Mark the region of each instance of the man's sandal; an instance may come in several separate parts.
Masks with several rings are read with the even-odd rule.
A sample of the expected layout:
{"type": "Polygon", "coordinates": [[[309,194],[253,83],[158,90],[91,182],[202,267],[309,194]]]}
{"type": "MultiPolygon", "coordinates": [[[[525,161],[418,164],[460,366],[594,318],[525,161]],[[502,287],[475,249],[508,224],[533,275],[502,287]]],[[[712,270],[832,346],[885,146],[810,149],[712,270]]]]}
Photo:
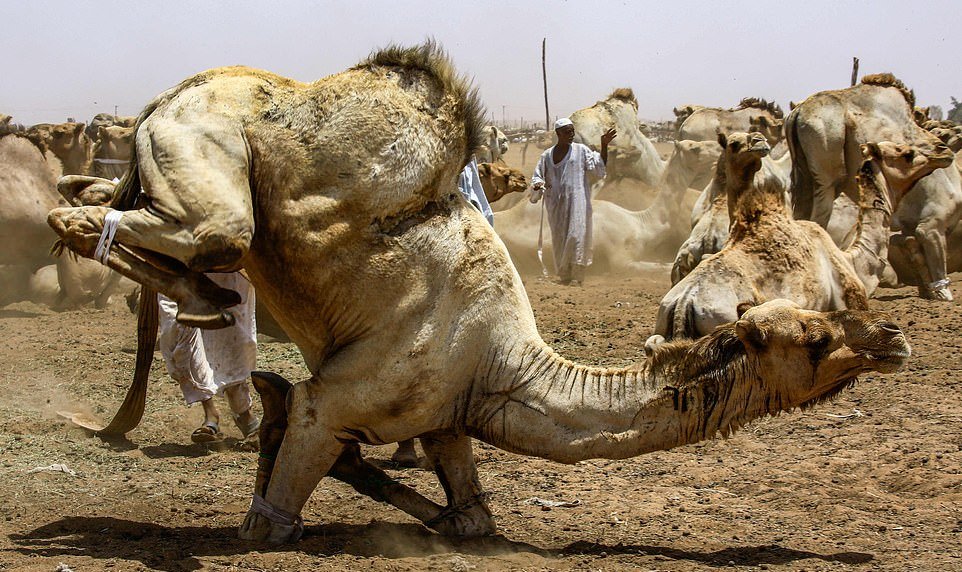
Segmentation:
{"type": "Polygon", "coordinates": [[[220,433],[218,424],[214,422],[205,421],[201,426],[194,430],[190,437],[193,443],[208,443],[223,441],[223,435],[220,433]]]}

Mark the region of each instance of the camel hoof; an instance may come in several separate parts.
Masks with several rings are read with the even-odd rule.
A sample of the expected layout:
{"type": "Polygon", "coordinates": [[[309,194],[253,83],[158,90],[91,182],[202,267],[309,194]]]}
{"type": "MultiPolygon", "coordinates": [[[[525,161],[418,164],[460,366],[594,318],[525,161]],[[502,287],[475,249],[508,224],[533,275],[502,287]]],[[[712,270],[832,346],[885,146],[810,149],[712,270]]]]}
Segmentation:
{"type": "Polygon", "coordinates": [[[392,455],[391,460],[394,463],[399,467],[408,468],[421,468],[421,461],[415,452],[409,452],[398,450],[392,455]]]}
{"type": "Polygon", "coordinates": [[[471,510],[456,513],[430,528],[443,535],[466,538],[489,536],[497,533],[497,527],[492,517],[486,511],[471,510]]]}
{"type": "Polygon", "coordinates": [[[224,311],[219,311],[212,313],[196,313],[184,311],[179,311],[176,317],[178,322],[187,326],[205,329],[220,329],[228,327],[235,323],[235,318],[230,312],[224,311]]]}
{"type": "Polygon", "coordinates": [[[920,288],[920,296],[927,299],[942,301],[953,301],[953,295],[947,287],[936,290],[929,290],[925,288],[920,288]]]}
{"type": "Polygon", "coordinates": [[[261,542],[273,545],[298,542],[303,534],[303,525],[299,523],[285,525],[273,522],[262,515],[249,510],[244,521],[238,530],[238,538],[242,540],[261,542]]]}

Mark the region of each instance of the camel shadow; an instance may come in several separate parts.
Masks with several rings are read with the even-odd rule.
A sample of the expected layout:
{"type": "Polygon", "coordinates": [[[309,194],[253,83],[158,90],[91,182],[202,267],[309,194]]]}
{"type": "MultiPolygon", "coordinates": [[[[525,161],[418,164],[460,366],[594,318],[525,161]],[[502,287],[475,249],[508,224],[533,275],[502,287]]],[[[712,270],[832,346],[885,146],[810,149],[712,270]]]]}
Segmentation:
{"type": "Polygon", "coordinates": [[[737,566],[784,565],[800,560],[811,559],[848,564],[863,564],[875,560],[872,554],[853,552],[843,552],[826,555],[808,551],[797,550],[773,545],[730,547],[719,550],[707,552],[693,551],[661,546],[645,545],[620,545],[611,546],[590,542],[580,541],[568,545],[559,552],[563,555],[576,554],[581,555],[606,553],[611,554],[638,554],[662,556],[674,560],[692,561],[711,566],[728,567],[733,562],[737,566]]]}
{"type": "Polygon", "coordinates": [[[260,543],[238,540],[236,527],[170,526],[105,517],[67,517],[22,534],[11,534],[9,538],[17,546],[11,551],[30,557],[68,558],[82,556],[100,560],[113,559],[137,561],[149,568],[170,572],[186,572],[205,568],[200,557],[224,557],[245,555],[255,551],[298,552],[314,556],[328,556],[346,554],[363,557],[379,557],[392,559],[450,553],[489,556],[527,552],[549,557],[554,556],[552,552],[524,543],[511,541],[501,536],[466,539],[442,537],[413,522],[404,524],[373,521],[366,525],[332,524],[307,526],[301,542],[272,548],[260,543]]]}

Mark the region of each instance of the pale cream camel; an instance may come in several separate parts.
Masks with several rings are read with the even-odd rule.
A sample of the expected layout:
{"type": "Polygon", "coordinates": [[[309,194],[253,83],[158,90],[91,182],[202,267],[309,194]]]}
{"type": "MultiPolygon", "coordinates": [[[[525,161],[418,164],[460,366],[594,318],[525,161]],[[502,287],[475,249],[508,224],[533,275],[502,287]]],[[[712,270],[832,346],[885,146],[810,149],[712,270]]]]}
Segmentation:
{"type": "Polygon", "coordinates": [[[824,229],[809,221],[794,221],[786,204],[782,188],[768,181],[741,189],[738,197],[729,197],[729,204],[733,206],[731,236],[722,251],[705,260],[667,293],[660,304],[654,335],[668,339],[706,335],[719,325],[737,319],[739,304],[755,304],[777,298],[788,298],[804,308],[815,310],[865,309],[868,299],[879,285],[886,263],[891,213],[889,182],[921,178],[936,169],[936,165],[923,161],[905,162],[900,146],[884,142],[862,146],[864,160],[858,176],[861,195],[859,226],[854,245],[845,251],[839,249],[824,229]]]}
{"type": "Polygon", "coordinates": [[[787,154],[777,161],[767,157],[772,149],[762,133],[734,133],[730,135],[717,134],[718,142],[724,150],[715,165],[714,176],[697,201],[691,215],[691,231],[679,248],[675,256],[671,274],[672,285],[676,283],[693,270],[704,258],[721,250],[728,239],[730,222],[729,196],[738,196],[751,185],[760,185],[766,181],[782,189],[788,202],[790,158],[787,154]]]}
{"type": "MultiPolygon", "coordinates": [[[[670,157],[655,199],[649,207],[641,211],[631,211],[608,201],[600,200],[592,201],[593,251],[592,272],[615,274],[634,274],[639,271],[652,269],[652,263],[669,262],[686,235],[685,230],[691,205],[687,189],[694,174],[711,162],[720,148],[713,142],[677,142],[670,157]]],[[[525,200],[512,207],[497,214],[495,226],[517,269],[522,275],[538,275],[542,272],[537,253],[541,207],[525,200]]],[[[543,258],[553,261],[550,233],[545,230],[543,258]]]]}
{"type": "Polygon", "coordinates": [[[509,141],[506,135],[499,129],[495,126],[489,125],[483,128],[482,133],[483,143],[477,151],[476,155],[478,163],[492,163],[501,161],[504,155],[508,152],[509,146],[509,141]]]}
{"type": "Polygon", "coordinates": [[[120,127],[134,127],[136,123],[137,117],[133,116],[118,116],[107,113],[97,113],[87,125],[85,129],[86,134],[90,140],[96,143],[98,139],[99,129],[103,127],[119,126],[120,127]]]}
{"type": "Polygon", "coordinates": [[[666,164],[660,157],[652,142],[642,133],[642,125],[637,115],[638,103],[631,88],[620,88],[613,91],[606,99],[596,102],[593,106],[576,111],[569,116],[576,130],[575,142],[582,143],[596,150],[602,134],[613,127],[617,130],[618,136],[609,148],[608,161],[606,165],[607,174],[605,178],[606,184],[623,178],[635,179],[651,187],[656,187],[662,179],[666,164]]]}
{"type": "MultiPolygon", "coordinates": [[[[719,133],[749,132],[755,130],[762,132],[768,139],[769,144],[773,147],[783,138],[782,134],[783,112],[779,106],[760,98],[744,98],[735,109],[688,106],[683,109],[684,120],[678,126],[678,139],[687,139],[699,141],[714,140],[719,133]],[[692,110],[684,115],[688,108],[692,110]]],[[[675,116],[680,117],[678,109],[675,116]]]]}
{"type": "Polygon", "coordinates": [[[133,151],[133,139],[134,131],[133,127],[115,126],[99,127],[93,149],[92,168],[92,176],[108,179],[119,178],[123,176],[127,170],[133,151]]]}
{"type": "MultiPolygon", "coordinates": [[[[919,126],[913,116],[914,94],[900,81],[890,74],[875,74],[863,78],[861,84],[846,89],[817,93],[797,105],[786,120],[786,136],[793,156],[792,191],[796,218],[813,220],[825,227],[830,222],[834,198],[844,192],[856,201],[853,175],[858,167],[858,145],[868,142],[883,140],[905,145],[943,163],[942,167],[950,167],[953,155],[952,151],[934,135],[919,126]]],[[[962,211],[962,193],[958,188],[958,173],[953,169],[941,169],[918,183],[923,187],[905,198],[894,214],[893,223],[903,230],[901,237],[912,237],[921,254],[917,259],[926,263],[915,272],[927,278],[920,290],[922,297],[951,301],[945,269],[945,235],[962,211]]],[[[906,195],[910,188],[892,188],[897,195],[906,195]]]]}
{"type": "MultiPolygon", "coordinates": [[[[138,128],[138,160],[146,194],[162,205],[161,181],[179,197],[198,193],[198,187],[173,184],[184,180],[248,198],[259,222],[242,262],[258,292],[299,347],[312,377],[288,389],[277,376],[257,375],[265,409],[255,501],[240,530],[241,538],[283,542],[299,536],[301,509],[324,474],[345,480],[366,494],[391,503],[445,534],[480,535],[496,530],[477,476],[469,436],[512,451],[568,462],[595,457],[622,458],[726,434],[757,417],[818,402],[839,392],[864,371],[895,371],[911,352],[902,333],[881,314],[862,312],[817,314],[779,303],[755,308],[708,340],[660,349],[649,365],[621,370],[579,366],[558,356],[540,339],[526,294],[504,248],[480,213],[451,191],[453,182],[479,141],[482,114],[476,99],[432,46],[417,49],[381,51],[353,69],[307,86],[241,67],[208,72],[169,92],[149,108],[138,128]],[[389,443],[420,436],[448,499],[443,508],[361,460],[357,443],[389,443]],[[207,133],[205,153],[178,154],[185,142],[176,118],[182,114],[207,133]],[[224,186],[240,169],[247,173],[240,188],[224,186]]],[[[67,242],[85,252],[87,239],[76,240],[73,213],[101,217],[104,211],[88,206],[85,210],[53,212],[51,219],[68,223],[67,242]]]]}

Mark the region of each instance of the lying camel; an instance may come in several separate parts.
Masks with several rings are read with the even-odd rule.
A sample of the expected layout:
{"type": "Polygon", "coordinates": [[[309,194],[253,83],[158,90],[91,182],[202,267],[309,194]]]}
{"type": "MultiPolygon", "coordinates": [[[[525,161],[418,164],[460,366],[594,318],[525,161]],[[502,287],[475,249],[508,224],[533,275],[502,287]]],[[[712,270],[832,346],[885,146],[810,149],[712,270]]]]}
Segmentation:
{"type": "MultiPolygon", "coordinates": [[[[690,203],[687,196],[687,189],[694,174],[711,161],[718,147],[715,143],[686,141],[677,143],[663,175],[656,198],[647,210],[631,211],[608,201],[592,201],[593,251],[592,272],[616,274],[631,274],[652,269],[652,263],[668,262],[684,239],[690,203]]],[[[498,214],[496,221],[497,231],[507,248],[515,265],[522,274],[539,274],[543,271],[537,257],[540,218],[540,205],[532,205],[526,200],[498,214]]],[[[543,257],[552,260],[550,234],[545,229],[543,257]]]]}
{"type": "Polygon", "coordinates": [[[924,177],[937,167],[920,155],[906,162],[902,147],[888,142],[863,145],[861,151],[865,157],[858,176],[861,195],[859,226],[854,245],[842,252],[824,229],[810,221],[794,221],[785,202],[782,188],[770,182],[742,189],[739,197],[729,197],[730,204],[735,204],[730,239],[721,251],[705,260],[666,294],[660,305],[654,335],[668,339],[706,335],[719,325],[737,319],[739,304],[754,304],[776,298],[789,298],[804,308],[815,310],[865,309],[869,298],[878,286],[886,265],[891,210],[889,181],[924,177]]]}
{"type": "Polygon", "coordinates": [[[766,181],[783,189],[783,193],[788,201],[790,158],[787,154],[777,161],[768,158],[771,148],[763,133],[748,133],[718,134],[717,139],[724,151],[716,163],[714,176],[697,201],[691,215],[691,231],[676,253],[671,272],[672,285],[676,283],[691,272],[704,258],[721,250],[728,239],[731,219],[729,197],[738,196],[751,185],[759,185],[766,181]]]}
{"type": "MultiPolygon", "coordinates": [[[[613,369],[577,365],[554,353],[541,339],[522,283],[497,235],[481,215],[452,190],[453,182],[477,145],[483,116],[479,102],[435,47],[382,50],[349,71],[306,85],[243,67],[208,71],[167,92],[144,113],[136,138],[143,189],[158,210],[176,195],[185,203],[204,191],[248,200],[259,221],[242,261],[256,289],[302,352],[312,378],[291,386],[275,375],[255,374],[265,408],[254,500],[239,533],[242,538],[275,542],[295,541],[302,529],[300,510],[325,474],[345,481],[361,492],[400,508],[439,532],[461,535],[487,535],[496,529],[478,479],[470,436],[518,453],[571,463],[585,458],[623,458],[726,434],[755,418],[819,402],[838,393],[864,371],[894,372],[910,355],[904,336],[883,314],[867,312],[813,313],[782,303],[763,304],[706,340],[664,347],[647,366],[613,369]],[[448,499],[443,508],[361,459],[359,443],[384,444],[420,436],[448,499]],[[202,145],[204,153],[182,153],[192,145],[202,145]]],[[[50,214],[69,246],[84,252],[98,234],[105,209],[87,208],[50,214]],[[77,231],[76,214],[89,215],[90,238],[77,231]]],[[[120,232],[108,255],[119,266],[133,255],[120,232]]],[[[194,270],[168,267],[172,281],[194,270]]],[[[142,241],[167,246],[149,233],[142,241]]],[[[218,265],[238,262],[227,256],[218,265]]]]}

